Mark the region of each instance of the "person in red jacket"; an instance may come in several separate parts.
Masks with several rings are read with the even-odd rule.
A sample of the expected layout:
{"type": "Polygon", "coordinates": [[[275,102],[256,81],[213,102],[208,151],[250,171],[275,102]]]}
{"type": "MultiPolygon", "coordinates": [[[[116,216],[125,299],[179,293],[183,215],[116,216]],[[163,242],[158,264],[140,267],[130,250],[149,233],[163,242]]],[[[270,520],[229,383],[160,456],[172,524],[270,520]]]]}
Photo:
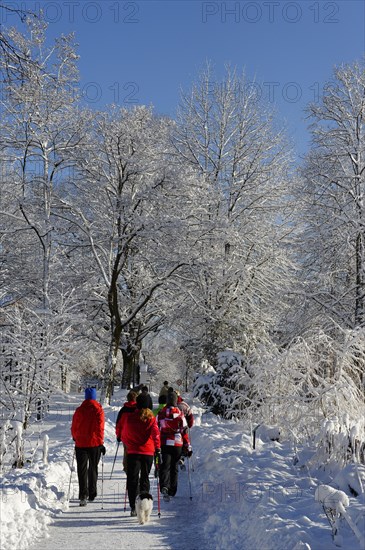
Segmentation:
{"type": "Polygon", "coordinates": [[[136,516],[135,506],[138,484],[140,493],[146,492],[149,493],[150,489],[149,474],[152,467],[154,455],[160,453],[160,435],[156,420],[152,412],[148,407],[149,402],[148,396],[144,394],[137,395],[137,406],[136,411],[129,414],[122,415],[120,430],[117,434],[126,446],[127,450],[127,487],[129,502],[131,509],[131,516],[136,516]]]}
{"type": "Polygon", "coordinates": [[[187,423],[183,413],[177,406],[177,395],[174,391],[168,393],[166,406],[158,413],[157,417],[158,425],[160,429],[162,457],[162,464],[160,470],[160,482],[161,492],[166,500],[175,495],[177,491],[178,479],[178,466],[184,447],[184,455],[191,456],[192,452],[187,429],[187,423]]]}
{"type": "MultiPolygon", "coordinates": [[[[123,406],[120,410],[117,417],[116,424],[116,435],[118,443],[122,442],[121,441],[121,433],[122,419],[124,414],[134,412],[136,409],[137,404],[136,401],[137,393],[132,390],[127,393],[127,402],[125,402],[123,406]]],[[[125,444],[123,444],[124,449],[123,460],[123,470],[127,473],[127,450],[125,444]]]]}
{"type": "Polygon", "coordinates": [[[86,388],[85,393],[85,399],[81,405],[77,408],[72,418],[71,433],[75,443],[75,450],[77,465],[77,470],[79,485],[79,492],[80,506],[86,506],[87,500],[92,501],[96,498],[97,493],[98,464],[102,453],[105,454],[104,437],[105,415],[101,404],[96,401],[96,388],[86,388]]]}

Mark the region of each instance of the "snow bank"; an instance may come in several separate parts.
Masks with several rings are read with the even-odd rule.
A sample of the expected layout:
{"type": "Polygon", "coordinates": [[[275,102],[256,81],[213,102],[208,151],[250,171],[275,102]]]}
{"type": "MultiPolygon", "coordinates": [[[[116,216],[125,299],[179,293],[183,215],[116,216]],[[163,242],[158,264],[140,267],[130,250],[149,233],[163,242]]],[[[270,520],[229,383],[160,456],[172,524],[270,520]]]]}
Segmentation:
{"type": "MultiPolygon", "coordinates": [[[[275,548],[279,550],[328,550],[336,548],[327,519],[313,499],[317,486],[317,497],[322,499],[329,494],[337,496],[334,505],[349,506],[349,498],[346,494],[331,487],[326,491],[322,488],[329,477],[321,468],[308,475],[297,465],[293,466],[291,458],[294,449],[289,442],[261,445],[256,449],[252,449],[252,438],[241,423],[222,419],[210,413],[201,415],[201,423],[192,428],[195,468],[192,477],[193,488],[200,488],[200,494],[193,497],[193,503],[205,509],[205,517],[202,521],[202,527],[206,540],[210,541],[210,550],[241,548],[275,548]]],[[[340,527],[344,542],[343,547],[355,549],[363,548],[354,535],[347,524],[340,527]]],[[[352,500],[349,510],[360,530],[361,516],[361,503],[352,500]]],[[[275,433],[265,429],[276,426],[265,426],[263,436],[275,433]]]]}
{"type": "Polygon", "coordinates": [[[44,538],[47,528],[54,515],[59,513],[68,506],[66,499],[68,482],[70,474],[69,464],[61,461],[49,465],[37,464],[33,465],[31,470],[26,468],[13,470],[4,476],[1,491],[0,513],[1,519],[1,550],[13,550],[17,548],[26,549],[38,537],[44,538]]]}

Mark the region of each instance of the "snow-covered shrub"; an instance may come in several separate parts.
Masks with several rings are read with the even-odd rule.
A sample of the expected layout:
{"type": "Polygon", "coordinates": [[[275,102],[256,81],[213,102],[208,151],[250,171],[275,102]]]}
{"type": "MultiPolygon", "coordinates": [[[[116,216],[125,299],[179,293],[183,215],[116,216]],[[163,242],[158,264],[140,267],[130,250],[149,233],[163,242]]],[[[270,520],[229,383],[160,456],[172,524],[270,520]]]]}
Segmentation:
{"type": "Polygon", "coordinates": [[[199,398],[205,405],[209,406],[212,412],[225,418],[241,418],[244,410],[250,405],[250,376],[246,368],[243,356],[230,350],[226,350],[217,354],[217,366],[215,369],[211,366],[205,363],[203,367],[203,373],[196,378],[193,387],[193,392],[194,396],[199,398]]]}
{"type": "Polygon", "coordinates": [[[316,448],[316,452],[311,458],[310,463],[312,466],[321,467],[329,469],[333,468],[335,469],[342,468],[347,464],[352,462],[357,463],[365,463],[364,457],[365,443],[365,422],[364,418],[360,419],[355,422],[350,420],[348,415],[344,414],[342,418],[334,418],[323,422],[322,426],[318,434],[314,440],[314,444],[316,448]]]}
{"type": "Polygon", "coordinates": [[[364,404],[365,334],[365,328],[356,330],[338,331],[335,338],[320,331],[306,339],[298,338],[284,349],[280,348],[272,342],[270,346],[257,343],[255,349],[245,355],[228,350],[217,355],[217,366],[204,369],[201,375],[196,378],[193,390],[195,396],[199,398],[215,413],[228,418],[239,418],[245,420],[252,425],[265,424],[281,427],[283,438],[290,435],[296,440],[304,440],[316,438],[321,431],[324,422],[336,418],[343,419],[346,413],[351,420],[345,437],[343,429],[336,435],[336,451],[343,456],[349,451],[339,451],[341,437],[345,447],[350,446],[358,461],[363,460],[364,450],[361,444],[364,440],[363,427],[359,427],[357,420],[363,418],[364,404]]]}
{"type": "Polygon", "coordinates": [[[205,359],[202,363],[201,367],[202,373],[196,373],[193,383],[192,390],[193,396],[199,399],[204,405],[211,406],[214,404],[214,380],[216,373],[215,369],[210,365],[205,359]]]}
{"type": "Polygon", "coordinates": [[[337,490],[330,486],[326,485],[321,485],[316,488],[315,494],[315,498],[316,502],[320,502],[326,508],[338,511],[339,505],[342,504],[342,506],[347,507],[349,506],[349,500],[347,496],[343,491],[337,490]]]}
{"type": "Polygon", "coordinates": [[[360,464],[356,463],[349,463],[336,474],[332,481],[332,484],[341,490],[352,496],[356,497],[360,495],[364,496],[365,490],[365,465],[360,464]]]}

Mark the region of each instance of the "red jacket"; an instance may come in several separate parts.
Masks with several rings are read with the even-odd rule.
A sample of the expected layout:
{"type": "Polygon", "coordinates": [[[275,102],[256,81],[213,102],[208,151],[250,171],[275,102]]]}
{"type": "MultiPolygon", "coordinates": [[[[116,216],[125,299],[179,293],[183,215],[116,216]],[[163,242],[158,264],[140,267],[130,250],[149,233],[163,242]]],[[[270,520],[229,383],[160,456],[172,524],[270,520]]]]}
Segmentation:
{"type": "Polygon", "coordinates": [[[137,409],[135,411],[129,414],[123,414],[120,423],[121,426],[120,437],[126,447],[128,454],[133,454],[154,455],[156,449],[160,449],[160,435],[156,419],[150,410],[148,418],[144,421],[140,418],[141,410],[137,409]]]}
{"type": "Polygon", "coordinates": [[[183,413],[179,408],[171,406],[165,406],[158,414],[157,419],[160,430],[161,438],[161,444],[169,446],[188,446],[190,443],[187,431],[187,423],[183,413]]]}
{"type": "Polygon", "coordinates": [[[104,441],[104,434],[105,418],[104,411],[101,404],[95,400],[87,399],[77,408],[72,418],[71,433],[77,447],[94,447],[103,445],[104,441]]]}

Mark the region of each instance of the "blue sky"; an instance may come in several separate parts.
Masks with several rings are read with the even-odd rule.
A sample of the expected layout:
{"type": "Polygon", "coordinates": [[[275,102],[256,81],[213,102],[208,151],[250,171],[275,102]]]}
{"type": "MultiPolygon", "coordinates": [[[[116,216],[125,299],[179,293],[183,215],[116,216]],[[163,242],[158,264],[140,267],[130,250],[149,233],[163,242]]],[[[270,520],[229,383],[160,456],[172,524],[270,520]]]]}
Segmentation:
{"type": "MultiPolygon", "coordinates": [[[[250,1],[150,0],[123,1],[119,0],[58,0],[48,1],[18,0],[7,4],[37,10],[43,6],[51,37],[74,31],[79,45],[81,85],[86,103],[99,108],[113,102],[123,105],[144,104],[153,105],[157,113],[174,116],[179,99],[181,88],[188,89],[207,60],[211,61],[220,77],[227,63],[246,73],[249,82],[255,81],[264,99],[277,110],[280,123],[285,123],[300,155],[306,152],[308,145],[307,122],[303,111],[308,102],[317,100],[324,83],[330,78],[334,66],[359,59],[365,51],[365,17],[363,0],[299,0],[295,1],[267,0],[250,1]]],[[[2,23],[8,25],[15,24],[15,15],[2,16],[2,23]]]]}

